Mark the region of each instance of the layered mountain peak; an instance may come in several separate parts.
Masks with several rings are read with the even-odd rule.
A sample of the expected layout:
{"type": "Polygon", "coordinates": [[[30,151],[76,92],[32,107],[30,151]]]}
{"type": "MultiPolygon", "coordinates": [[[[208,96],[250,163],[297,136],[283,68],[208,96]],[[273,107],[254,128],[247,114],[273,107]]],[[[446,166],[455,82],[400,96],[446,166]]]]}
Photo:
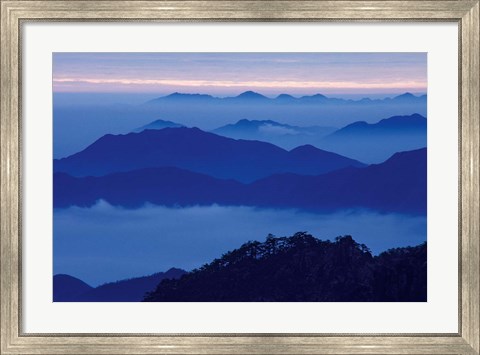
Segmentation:
{"type": "Polygon", "coordinates": [[[299,146],[291,150],[290,153],[301,154],[307,153],[308,154],[313,153],[317,153],[322,151],[312,145],[308,144],[304,144],[306,145],[299,146]]]}
{"type": "Polygon", "coordinates": [[[277,100],[286,100],[290,101],[291,100],[295,100],[295,97],[291,96],[293,95],[285,94],[281,94],[276,97],[277,100]]]}
{"type": "Polygon", "coordinates": [[[156,119],[158,120],[153,121],[146,125],[140,127],[134,130],[133,132],[141,132],[145,130],[157,130],[167,128],[173,128],[184,127],[183,125],[170,121],[160,119],[156,119]]]}
{"type": "Polygon", "coordinates": [[[243,182],[250,182],[279,172],[290,172],[311,175],[320,174],[348,166],[363,166],[362,163],[337,154],[326,152],[311,146],[303,155],[301,150],[294,156],[288,151],[269,143],[252,140],[238,140],[203,131],[197,128],[177,127],[158,130],[145,130],[139,133],[132,133],[124,135],[106,135],[82,151],[69,157],[54,161],[54,172],[67,172],[74,176],[99,176],[111,173],[145,168],[173,166],[223,179],[233,179],[243,182]]]}
{"type": "Polygon", "coordinates": [[[321,147],[325,149],[334,151],[347,156],[356,158],[365,162],[376,163],[384,161],[395,152],[419,149],[427,146],[427,119],[419,114],[415,113],[410,115],[396,116],[383,119],[375,123],[368,123],[364,121],[360,121],[352,123],[340,129],[325,137],[322,143],[321,147]]]}
{"type": "Polygon", "coordinates": [[[246,91],[237,96],[237,98],[248,99],[267,99],[267,97],[256,92],[252,91],[246,91]]]}
{"type": "Polygon", "coordinates": [[[304,96],[300,99],[315,100],[324,100],[328,99],[325,95],[319,93],[312,95],[308,96],[304,96]]]}
{"type": "Polygon", "coordinates": [[[405,92],[404,94],[399,95],[395,97],[396,99],[403,98],[412,98],[416,97],[416,96],[409,92],[405,92]]]}
{"type": "Polygon", "coordinates": [[[423,132],[426,128],[427,123],[426,118],[419,114],[415,114],[403,116],[395,116],[383,119],[375,123],[368,123],[364,121],[358,121],[350,124],[338,130],[330,135],[330,137],[359,132],[371,133],[380,129],[390,129],[392,130],[391,134],[397,135],[401,135],[402,131],[407,128],[417,128],[423,132]]]}
{"type": "Polygon", "coordinates": [[[175,99],[179,99],[190,98],[188,99],[197,98],[212,98],[212,95],[193,93],[194,94],[186,93],[182,93],[176,92],[166,96],[166,98],[175,99]]]}

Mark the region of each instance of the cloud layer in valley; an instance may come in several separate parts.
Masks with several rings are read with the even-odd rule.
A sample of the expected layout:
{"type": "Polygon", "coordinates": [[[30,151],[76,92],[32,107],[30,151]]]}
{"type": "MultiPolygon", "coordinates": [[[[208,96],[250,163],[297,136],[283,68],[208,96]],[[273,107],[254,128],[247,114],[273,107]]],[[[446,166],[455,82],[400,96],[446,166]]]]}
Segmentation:
{"type": "Polygon", "coordinates": [[[426,217],[413,217],[396,214],[382,214],[366,211],[346,211],[334,214],[322,215],[289,210],[260,209],[249,207],[227,207],[213,206],[207,207],[173,208],[149,206],[134,210],[121,209],[101,201],[91,208],[75,207],[54,211],[54,274],[65,273],[80,278],[93,286],[110,281],[149,274],[175,267],[190,270],[221,256],[224,252],[234,249],[249,240],[263,241],[269,233],[279,236],[287,236],[299,231],[306,231],[321,239],[333,239],[337,236],[351,234],[357,242],[366,244],[376,254],[389,248],[418,244],[426,240],[426,217]]]}

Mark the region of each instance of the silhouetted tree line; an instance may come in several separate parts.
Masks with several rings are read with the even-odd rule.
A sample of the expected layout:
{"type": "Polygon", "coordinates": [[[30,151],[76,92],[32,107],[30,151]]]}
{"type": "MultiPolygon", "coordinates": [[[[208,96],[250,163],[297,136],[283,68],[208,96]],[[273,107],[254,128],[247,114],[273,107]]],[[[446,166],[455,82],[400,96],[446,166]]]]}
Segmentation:
{"type": "Polygon", "coordinates": [[[146,295],[145,300],[150,302],[163,301],[213,301],[217,302],[226,301],[272,301],[283,302],[304,301],[336,302],[389,301],[427,301],[427,244],[389,250],[373,257],[367,246],[355,242],[351,236],[338,237],[334,242],[320,240],[304,232],[298,232],[294,236],[277,238],[271,235],[262,243],[256,241],[244,243],[239,249],[228,252],[218,259],[175,280],[163,280],[154,291],[146,295]]]}

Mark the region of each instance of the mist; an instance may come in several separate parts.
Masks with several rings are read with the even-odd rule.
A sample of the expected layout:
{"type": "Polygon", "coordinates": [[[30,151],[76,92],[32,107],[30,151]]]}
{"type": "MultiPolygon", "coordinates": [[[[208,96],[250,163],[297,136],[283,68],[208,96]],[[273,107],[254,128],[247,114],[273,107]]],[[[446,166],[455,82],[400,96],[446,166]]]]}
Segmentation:
{"type": "Polygon", "coordinates": [[[241,119],[258,120],[273,120],[280,123],[298,126],[319,126],[340,128],[350,123],[363,120],[370,123],[374,123],[382,119],[397,115],[408,115],[416,113],[426,116],[426,103],[393,103],[357,105],[342,104],[312,104],[300,105],[296,104],[254,103],[249,101],[242,104],[214,103],[182,103],[174,102],[151,105],[144,104],[151,95],[141,94],[101,94],[55,93],[54,98],[53,117],[54,127],[54,158],[63,158],[84,149],[105,134],[123,134],[128,133],[157,119],[168,120],[190,127],[198,127],[206,132],[228,124],[232,124],[241,119]]]}
{"type": "Polygon", "coordinates": [[[140,209],[130,210],[112,206],[101,201],[91,208],[74,207],[54,210],[54,274],[63,273],[77,277],[93,286],[116,280],[146,275],[176,267],[190,270],[205,264],[250,240],[264,241],[269,233],[279,236],[289,236],[299,231],[306,231],[323,240],[332,239],[341,235],[352,235],[357,242],[366,244],[375,255],[389,248],[420,244],[426,240],[426,216],[415,217],[398,214],[381,214],[369,211],[347,211],[331,214],[318,214],[289,210],[262,209],[251,207],[224,207],[220,206],[175,208],[147,205],[140,209]]]}

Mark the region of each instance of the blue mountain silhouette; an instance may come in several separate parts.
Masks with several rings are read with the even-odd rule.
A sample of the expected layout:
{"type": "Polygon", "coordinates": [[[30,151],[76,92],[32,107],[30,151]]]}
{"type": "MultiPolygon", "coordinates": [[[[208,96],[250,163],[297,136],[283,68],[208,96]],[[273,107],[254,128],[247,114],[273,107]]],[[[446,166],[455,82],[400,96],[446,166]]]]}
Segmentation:
{"type": "MultiPolygon", "coordinates": [[[[274,98],[266,97],[258,93],[248,92],[232,97],[217,97],[208,95],[175,93],[171,95],[159,97],[137,107],[145,117],[167,117],[173,121],[182,123],[188,126],[200,126],[206,128],[210,125],[219,127],[228,123],[232,123],[242,119],[259,120],[273,120],[291,125],[312,126],[328,126],[341,127],[356,121],[364,120],[370,122],[374,122],[380,119],[397,115],[404,115],[416,113],[427,115],[427,95],[420,96],[410,95],[378,99],[347,99],[331,97],[321,94],[295,97],[286,92],[274,98]]],[[[211,126],[207,129],[216,128],[211,126]]]]}
{"type": "Polygon", "coordinates": [[[272,120],[254,120],[242,119],[234,124],[229,124],[213,130],[212,133],[236,139],[258,140],[271,143],[286,149],[292,149],[301,145],[309,144],[314,145],[318,144],[323,137],[335,131],[334,127],[312,126],[302,127],[280,123],[272,120]]]}
{"type": "MultiPolygon", "coordinates": [[[[320,94],[315,94],[313,95],[303,96],[299,98],[299,101],[303,103],[325,103],[323,104],[330,103],[340,103],[338,102],[347,103],[351,103],[355,101],[353,101],[346,100],[335,98],[328,98],[327,96],[320,94]]],[[[356,102],[360,103],[362,101],[356,101],[356,102]]]]}
{"type": "Polygon", "coordinates": [[[235,179],[242,182],[249,182],[278,173],[290,172],[307,175],[316,175],[351,166],[360,167],[364,164],[337,154],[310,147],[306,155],[296,150],[290,152],[268,143],[257,141],[237,140],[202,131],[197,128],[166,128],[161,130],[146,130],[139,133],[131,133],[124,135],[105,135],[84,150],[69,157],[54,161],[54,172],[65,172],[74,176],[98,176],[112,173],[152,167],[175,167],[209,175],[223,179],[235,179]]]}
{"type": "Polygon", "coordinates": [[[412,101],[417,99],[418,98],[425,100],[427,97],[426,95],[416,96],[411,93],[407,92],[406,93],[399,95],[394,98],[397,101],[412,101]]]}
{"type": "Polygon", "coordinates": [[[183,125],[170,121],[158,119],[148,124],[138,128],[133,131],[134,132],[141,132],[148,129],[153,129],[157,130],[167,128],[175,128],[184,127],[183,125]]]}
{"type": "Polygon", "coordinates": [[[338,153],[344,155],[370,163],[377,163],[383,161],[394,153],[400,151],[419,149],[427,145],[427,119],[419,114],[415,114],[407,116],[396,116],[381,120],[379,122],[372,124],[362,121],[352,123],[324,137],[318,146],[338,153]]]}
{"type": "Polygon", "coordinates": [[[284,207],[297,206],[307,209],[319,209],[327,211],[340,209],[361,207],[379,211],[399,212],[413,214],[426,214],[427,162],[427,149],[423,148],[418,150],[397,153],[383,163],[371,165],[365,168],[348,168],[317,176],[301,176],[293,174],[275,175],[252,183],[250,187],[251,193],[259,197],[258,206],[271,206],[284,207]]]}
{"type": "Polygon", "coordinates": [[[297,104],[313,103],[324,104],[337,104],[360,105],[403,103],[415,103],[426,102],[426,95],[416,96],[410,93],[405,93],[392,98],[378,99],[362,99],[358,100],[335,98],[328,97],[319,93],[312,95],[303,96],[296,98],[291,95],[284,93],[279,95],[275,98],[269,98],[259,93],[252,91],[246,91],[236,96],[230,97],[217,97],[210,95],[202,94],[180,93],[176,92],[169,95],[156,98],[147,102],[147,104],[163,104],[174,101],[178,103],[180,101],[187,103],[201,102],[202,103],[216,103],[220,104],[240,102],[249,102],[254,101],[266,104],[275,104],[285,102],[297,104]]]}
{"type": "Polygon", "coordinates": [[[407,131],[414,131],[412,132],[420,131],[425,134],[427,127],[427,119],[419,114],[414,114],[407,116],[395,116],[385,119],[383,119],[376,123],[369,123],[362,121],[355,122],[340,129],[331,134],[328,138],[360,134],[369,135],[377,133],[401,134],[407,131]]]}
{"type": "Polygon", "coordinates": [[[76,178],[64,173],[54,173],[54,207],[67,207],[71,205],[86,206],[92,206],[98,199],[103,199],[114,205],[121,205],[127,207],[139,207],[147,202],[159,205],[175,206],[202,205],[211,205],[215,203],[235,205],[246,186],[234,180],[217,179],[210,176],[172,167],[161,167],[157,168],[148,168],[126,172],[115,173],[99,177],[90,177],[76,178]]]}
{"type": "Polygon", "coordinates": [[[62,274],[54,275],[53,280],[54,289],[53,298],[55,302],[137,302],[142,301],[146,293],[153,291],[158,284],[163,280],[168,279],[177,279],[186,273],[184,270],[172,268],[167,271],[156,273],[152,275],[128,279],[107,283],[94,288],[77,278],[67,275],[62,274]]]}
{"type": "MultiPolygon", "coordinates": [[[[233,180],[224,180],[172,167],[144,169],[121,173],[116,173],[100,177],[90,177],[78,178],[62,173],[54,173],[54,207],[59,208],[75,205],[82,206],[90,206],[102,199],[114,205],[129,207],[139,207],[148,202],[159,205],[176,206],[209,205],[215,204],[226,205],[242,205],[275,208],[297,208],[306,210],[326,212],[356,208],[363,208],[386,212],[417,214],[426,214],[426,148],[414,151],[397,153],[384,163],[363,168],[347,168],[317,176],[308,176],[292,174],[277,174],[246,185],[233,180]]],[[[308,155],[317,155],[317,149],[307,146],[291,152],[309,160],[308,155]]]]}
{"type": "Polygon", "coordinates": [[[244,92],[235,97],[237,99],[244,99],[251,100],[251,99],[255,100],[259,100],[269,99],[265,96],[260,94],[253,91],[247,91],[245,92],[244,92]]]}
{"type": "Polygon", "coordinates": [[[288,102],[296,100],[296,98],[291,95],[287,94],[279,94],[275,99],[278,101],[288,101],[288,102]]]}
{"type": "MultiPolygon", "coordinates": [[[[214,97],[210,95],[204,94],[200,94],[180,93],[176,92],[169,95],[168,95],[161,98],[164,99],[176,101],[183,101],[187,100],[192,101],[198,101],[202,102],[214,99],[214,97]]],[[[150,101],[151,102],[157,102],[155,101],[159,99],[155,99],[150,101]]]]}
{"type": "Polygon", "coordinates": [[[93,289],[92,287],[81,280],[72,276],[64,274],[56,274],[53,279],[53,302],[68,302],[76,299],[87,292],[93,289]]]}

